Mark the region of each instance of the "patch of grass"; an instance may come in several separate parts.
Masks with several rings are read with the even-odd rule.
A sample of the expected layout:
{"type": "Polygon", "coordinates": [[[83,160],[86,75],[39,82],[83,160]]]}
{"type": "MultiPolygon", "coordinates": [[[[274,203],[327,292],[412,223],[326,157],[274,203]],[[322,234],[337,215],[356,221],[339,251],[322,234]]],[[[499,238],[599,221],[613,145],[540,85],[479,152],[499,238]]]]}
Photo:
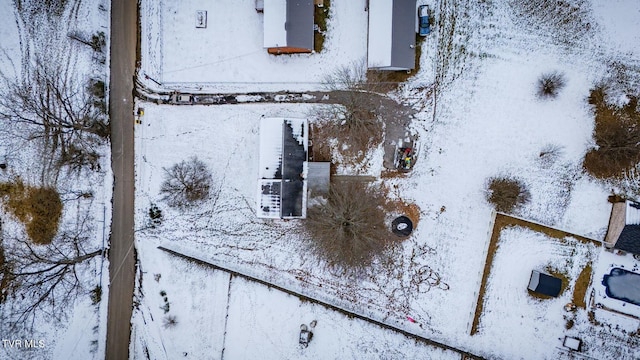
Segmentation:
{"type": "Polygon", "coordinates": [[[0,195],[3,199],[5,209],[12,214],[21,222],[25,225],[26,231],[31,240],[37,244],[50,244],[58,230],[58,227],[63,207],[59,194],[55,189],[48,187],[34,187],[26,185],[22,180],[18,179],[12,183],[4,183],[0,184],[0,195]]]}
{"type": "Polygon", "coordinates": [[[590,261],[581,272],[576,281],[575,288],[573,293],[572,302],[574,304],[579,308],[586,309],[586,294],[589,286],[591,282],[592,270],[592,265],[590,261]]]}
{"type": "Polygon", "coordinates": [[[330,18],[330,0],[324,0],[324,7],[319,7],[314,5],[314,22],[317,28],[314,32],[314,51],[317,53],[321,52],[324,48],[324,44],[327,28],[327,23],[330,18]]]}

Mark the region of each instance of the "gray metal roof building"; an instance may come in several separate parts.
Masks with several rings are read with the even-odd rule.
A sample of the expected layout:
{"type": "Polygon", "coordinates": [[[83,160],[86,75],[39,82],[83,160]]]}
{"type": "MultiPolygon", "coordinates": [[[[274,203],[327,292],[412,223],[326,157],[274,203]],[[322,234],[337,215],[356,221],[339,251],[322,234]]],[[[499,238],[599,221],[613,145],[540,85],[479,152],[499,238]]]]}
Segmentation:
{"type": "Polygon", "coordinates": [[[416,0],[370,0],[369,9],[368,52],[368,65],[369,69],[388,70],[410,70],[415,68],[416,23],[417,19],[416,0]]]}
{"type": "Polygon", "coordinates": [[[306,119],[265,118],[261,120],[260,133],[260,168],[258,186],[257,216],[263,218],[306,218],[306,203],[307,181],[305,177],[308,148],[308,125],[306,119]]]}
{"type": "Polygon", "coordinates": [[[314,48],[314,9],[313,0],[265,0],[264,9],[264,47],[269,49],[270,53],[305,52],[311,52],[314,48]]]}

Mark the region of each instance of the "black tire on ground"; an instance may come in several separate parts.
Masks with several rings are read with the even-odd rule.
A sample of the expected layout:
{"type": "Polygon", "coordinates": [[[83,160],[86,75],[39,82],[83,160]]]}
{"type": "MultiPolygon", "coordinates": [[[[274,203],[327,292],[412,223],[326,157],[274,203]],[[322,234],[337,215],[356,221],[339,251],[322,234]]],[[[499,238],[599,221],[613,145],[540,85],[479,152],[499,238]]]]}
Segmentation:
{"type": "Polygon", "coordinates": [[[413,230],[413,223],[407,216],[401,216],[392,221],[392,232],[398,236],[401,237],[409,236],[413,230]]]}

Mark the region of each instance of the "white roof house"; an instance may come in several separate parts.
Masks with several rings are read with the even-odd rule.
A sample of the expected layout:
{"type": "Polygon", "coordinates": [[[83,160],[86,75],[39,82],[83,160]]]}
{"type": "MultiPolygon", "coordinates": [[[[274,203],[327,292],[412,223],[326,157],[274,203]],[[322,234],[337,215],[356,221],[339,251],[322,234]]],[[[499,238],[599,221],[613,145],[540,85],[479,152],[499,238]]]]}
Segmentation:
{"type": "Polygon", "coordinates": [[[416,35],[415,28],[417,19],[416,0],[369,0],[368,54],[367,58],[368,68],[380,70],[410,70],[415,68],[415,45],[416,35]]]}
{"type": "Polygon", "coordinates": [[[313,0],[264,0],[264,48],[267,48],[269,52],[274,54],[285,53],[297,53],[312,52],[314,48],[314,13],[313,0]]]}
{"type": "Polygon", "coordinates": [[[308,123],[306,119],[273,118],[263,118],[260,125],[259,176],[257,194],[257,217],[262,218],[306,218],[307,187],[308,133],[308,123]]]}

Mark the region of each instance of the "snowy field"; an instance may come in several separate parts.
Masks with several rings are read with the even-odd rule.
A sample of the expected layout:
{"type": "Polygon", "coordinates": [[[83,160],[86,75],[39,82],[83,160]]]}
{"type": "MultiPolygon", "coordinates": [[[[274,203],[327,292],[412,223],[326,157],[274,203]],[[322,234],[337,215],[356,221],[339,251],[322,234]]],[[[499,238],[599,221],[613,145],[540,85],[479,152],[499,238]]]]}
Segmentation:
{"type": "MultiPolygon", "coordinates": [[[[571,286],[586,263],[608,256],[601,249],[570,241],[566,245],[530,230],[504,230],[488,284],[480,331],[476,336],[469,336],[492,226],[490,205],[484,200],[486,179],[497,174],[519,177],[529,189],[532,200],[515,215],[597,240],[604,238],[610,209],[607,198],[613,185],[594,181],[581,168],[582,159],[592,141],[593,116],[586,101],[590,88],[611,74],[607,64],[615,60],[635,67],[640,61],[640,18],[624,15],[640,11],[638,2],[627,0],[608,7],[606,1],[580,2],[592,26],[573,44],[555,39],[549,32],[536,32],[514,15],[513,2],[498,0],[487,2],[446,1],[436,8],[436,19],[457,15],[450,63],[439,64],[450,23],[439,24],[423,46],[421,70],[393,95],[418,109],[413,126],[422,144],[419,162],[408,176],[383,180],[395,196],[420,207],[420,220],[416,230],[397,253],[393,264],[375,264],[372,273],[357,281],[326,271],[320,262],[307,252],[299,221],[261,221],[254,214],[260,116],[304,116],[314,109],[312,105],[241,105],[177,107],[139,103],[146,110],[141,125],[136,126],[137,196],[137,240],[142,249],[165,242],[195,251],[219,263],[415,333],[488,358],[553,359],[572,356],[562,349],[562,335],[578,336],[585,342],[588,356],[600,359],[636,359],[640,354],[633,347],[625,350],[625,334],[637,330],[637,323],[623,315],[592,308],[577,313],[574,327],[567,331],[562,308],[571,298],[569,289],[556,300],[539,301],[525,291],[531,269],[552,265],[565,268],[571,286]],[[214,173],[214,196],[201,207],[180,212],[163,205],[159,192],[163,169],[196,154],[214,173]],[[543,100],[535,96],[537,79],[548,71],[560,71],[567,83],[556,98],[543,100]],[[147,229],[149,204],[158,203],[164,214],[163,224],[157,229],[147,229]],[[433,82],[435,70],[441,82],[435,104],[424,86],[433,82]],[[624,29],[610,19],[628,19],[621,38],[618,34],[624,29]],[[549,157],[539,155],[548,147],[558,149],[549,157]],[[420,326],[406,320],[407,315],[415,319],[420,326]]],[[[205,75],[203,67],[182,68],[178,86],[187,90],[252,91],[271,89],[263,83],[278,78],[294,81],[297,75],[314,81],[340,63],[326,55],[342,52],[342,41],[367,20],[362,14],[351,23],[339,17],[363,9],[359,1],[333,0],[326,54],[270,58],[262,48],[252,66],[243,66],[244,57],[219,64],[205,75]],[[231,87],[218,85],[239,68],[244,72],[236,78],[257,83],[231,87]],[[297,67],[315,59],[325,59],[332,65],[297,67]]],[[[310,321],[315,307],[306,304],[304,311],[284,316],[279,326],[268,327],[275,310],[228,314],[226,342],[238,340],[239,329],[252,328],[264,335],[251,343],[259,348],[274,349],[271,358],[298,358],[283,340],[294,337],[298,323],[310,321]]],[[[144,29],[158,29],[161,10],[143,1],[143,70],[167,82],[170,57],[185,53],[186,48],[166,49],[167,33],[158,39],[144,29]]],[[[149,274],[165,272],[156,255],[142,256],[144,302],[156,311],[159,289],[149,274]]],[[[242,297],[231,291],[231,309],[263,305],[255,300],[264,290],[252,285],[233,283],[242,297]]],[[[254,36],[254,46],[260,46],[260,25],[254,24],[255,29],[234,26],[239,38],[254,36]]],[[[354,50],[339,59],[357,59],[365,44],[353,40],[354,50]]],[[[174,38],[186,38],[195,28],[188,12],[188,30],[175,30],[174,38]]],[[[338,328],[358,333],[346,319],[332,318],[338,328]]],[[[157,342],[160,335],[146,334],[135,344],[157,342]]],[[[595,291],[605,270],[596,270],[591,280],[595,291]]],[[[353,345],[353,358],[367,357],[364,349],[353,345]]],[[[253,346],[231,351],[241,357],[255,350],[253,346]]],[[[252,17],[252,1],[237,2],[252,17]]],[[[309,349],[324,341],[320,328],[309,349]]],[[[204,278],[210,271],[190,269],[196,278],[204,278]]],[[[145,317],[138,312],[133,322],[141,328],[145,317]]],[[[169,297],[184,290],[167,286],[169,297]]],[[[296,309],[297,299],[280,300],[296,309]]],[[[332,347],[319,355],[332,359],[332,347]]],[[[185,334],[204,341],[198,332],[185,334]]],[[[289,85],[272,89],[299,89],[289,85]]],[[[402,354],[389,354],[389,358],[403,358],[402,354]]],[[[213,353],[220,345],[210,345],[213,353]]]]}
{"type": "Polygon", "coordinates": [[[414,340],[359,319],[350,319],[338,312],[300,299],[275,289],[234,276],[220,270],[214,270],[174,256],[155,248],[156,242],[152,241],[140,245],[143,267],[143,300],[138,309],[138,315],[144,322],[144,326],[139,322],[134,328],[133,358],[160,358],[213,359],[217,358],[242,359],[260,358],[265,359],[401,359],[459,359],[458,353],[419,343],[414,340]],[[313,339],[307,348],[303,348],[297,343],[301,324],[309,325],[312,320],[317,320],[313,339]],[[177,317],[176,326],[162,327],[162,319],[169,314],[177,317]],[[165,316],[161,291],[165,292],[171,307],[165,316]],[[146,272],[145,269],[154,269],[159,273],[146,272]]]}

